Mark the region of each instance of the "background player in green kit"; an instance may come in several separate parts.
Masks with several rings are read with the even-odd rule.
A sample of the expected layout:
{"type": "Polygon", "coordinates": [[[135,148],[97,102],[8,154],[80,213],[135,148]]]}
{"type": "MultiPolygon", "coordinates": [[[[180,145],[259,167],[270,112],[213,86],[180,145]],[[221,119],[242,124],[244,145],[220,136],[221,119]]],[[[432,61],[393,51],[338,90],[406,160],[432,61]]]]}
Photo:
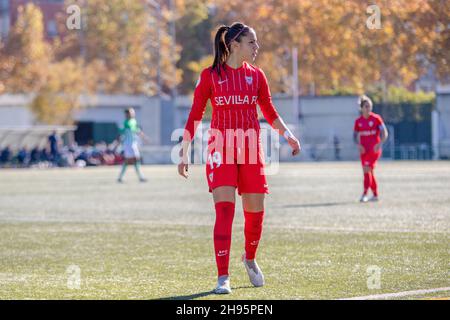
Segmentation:
{"type": "Polygon", "coordinates": [[[148,139],[139,127],[137,122],[135,118],[135,110],[132,108],[128,108],[125,112],[126,120],[124,121],[123,126],[120,131],[122,145],[123,145],[124,156],[124,160],[120,174],[118,180],[119,184],[123,182],[123,177],[129,164],[134,166],[140,182],[145,182],[147,181],[143,176],[140,169],[141,157],[139,149],[140,138],[144,140],[148,141],[148,139]]]}

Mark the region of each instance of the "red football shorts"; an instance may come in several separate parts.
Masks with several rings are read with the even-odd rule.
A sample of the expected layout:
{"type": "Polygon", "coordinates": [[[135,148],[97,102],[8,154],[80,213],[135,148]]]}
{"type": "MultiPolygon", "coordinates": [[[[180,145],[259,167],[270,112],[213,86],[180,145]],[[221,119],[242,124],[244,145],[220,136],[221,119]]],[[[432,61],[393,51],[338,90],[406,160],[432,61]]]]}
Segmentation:
{"type": "Polygon", "coordinates": [[[241,147],[237,146],[229,147],[218,147],[211,143],[211,138],[208,144],[208,152],[206,162],[206,175],[210,192],[218,187],[225,186],[232,186],[238,188],[238,194],[247,193],[269,193],[266,177],[264,171],[265,164],[264,159],[264,153],[260,141],[253,147],[246,144],[241,147]]]}
{"type": "Polygon", "coordinates": [[[377,162],[380,157],[382,153],[381,148],[380,150],[376,152],[372,151],[366,152],[362,154],[360,154],[360,158],[361,160],[362,166],[367,166],[373,169],[376,166],[377,162]]]}

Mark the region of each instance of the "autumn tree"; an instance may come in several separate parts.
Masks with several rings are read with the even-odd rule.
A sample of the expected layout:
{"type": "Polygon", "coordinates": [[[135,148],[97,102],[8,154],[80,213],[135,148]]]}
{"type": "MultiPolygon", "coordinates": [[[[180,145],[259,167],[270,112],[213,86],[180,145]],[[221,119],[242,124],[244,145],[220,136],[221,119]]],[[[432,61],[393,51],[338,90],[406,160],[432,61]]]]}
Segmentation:
{"type": "Polygon", "coordinates": [[[13,93],[25,93],[36,92],[44,83],[48,70],[51,59],[51,49],[48,43],[44,39],[44,34],[43,17],[41,11],[32,3],[18,7],[18,15],[16,23],[12,27],[10,33],[1,51],[0,74],[0,81],[5,92],[13,93]]]}
{"type": "Polygon", "coordinates": [[[102,73],[103,67],[99,61],[93,61],[88,64],[79,58],[66,58],[56,62],[51,43],[44,41],[43,17],[40,9],[33,4],[29,3],[18,8],[18,16],[5,43],[1,50],[0,71],[0,86],[3,92],[12,93],[22,93],[31,94],[33,98],[30,107],[38,122],[49,124],[72,124],[74,112],[82,106],[79,101],[80,95],[92,93],[97,90],[98,80],[102,73]]]}
{"type": "Polygon", "coordinates": [[[42,123],[51,124],[68,125],[73,124],[75,113],[83,107],[80,100],[82,96],[87,96],[96,92],[98,88],[99,79],[102,73],[103,67],[97,60],[86,66],[82,59],[65,58],[67,59],[50,64],[45,83],[36,94],[30,106],[35,115],[37,120],[42,123]]]}
{"type": "Polygon", "coordinates": [[[290,87],[289,76],[292,72],[288,55],[292,47],[299,48],[299,81],[304,93],[308,93],[310,87],[314,88],[315,93],[324,93],[347,87],[349,92],[360,93],[369,85],[375,83],[383,83],[386,87],[390,85],[409,86],[424,73],[428,66],[426,62],[435,63],[442,79],[448,74],[449,52],[448,48],[449,4],[445,1],[425,1],[421,0],[401,1],[377,1],[381,17],[381,28],[368,28],[367,21],[370,15],[367,11],[368,3],[357,0],[342,1],[334,0],[270,0],[255,6],[253,2],[244,2],[236,0],[217,0],[218,13],[214,21],[229,23],[239,20],[249,23],[256,29],[261,45],[261,52],[257,62],[266,70],[274,91],[283,91],[290,87]]]}
{"type": "Polygon", "coordinates": [[[211,64],[205,65],[202,61],[212,61],[213,46],[211,40],[214,27],[212,17],[213,6],[209,4],[207,0],[197,1],[199,0],[178,0],[176,3],[177,17],[176,23],[177,43],[181,48],[180,57],[177,63],[178,68],[183,69],[183,77],[178,89],[180,93],[186,94],[192,92],[198,77],[200,70],[196,67],[199,65],[206,67],[211,64]]]}
{"type": "MultiPolygon", "coordinates": [[[[212,61],[212,41],[217,26],[240,20],[255,27],[261,48],[256,63],[264,69],[270,81],[272,92],[291,92],[293,79],[291,49],[297,47],[299,54],[299,82],[302,94],[360,93],[373,86],[387,88],[391,86],[409,87],[427,70],[434,67],[435,72],[443,81],[449,76],[450,2],[438,0],[383,0],[377,1],[381,24],[379,28],[369,28],[367,22],[372,13],[368,12],[368,3],[360,0],[269,0],[262,2],[230,0],[159,0],[149,1],[95,0],[77,0],[81,8],[82,26],[81,30],[68,30],[65,24],[67,14],[61,14],[59,25],[61,38],[47,44],[43,38],[42,14],[31,4],[23,8],[7,42],[0,44],[0,92],[36,92],[48,77],[47,72],[53,69],[48,64],[70,60],[81,68],[97,68],[95,90],[106,93],[153,94],[157,92],[158,68],[163,92],[170,93],[175,86],[184,94],[192,92],[200,70],[212,61]],[[170,29],[174,21],[176,25],[176,46],[170,29]]],[[[75,3],[67,0],[67,5],[75,3]]]]}
{"type": "MultiPolygon", "coordinates": [[[[173,61],[178,61],[179,48],[172,49],[172,40],[169,34],[168,22],[173,18],[167,7],[161,5],[161,11],[144,1],[100,0],[91,0],[87,2],[80,1],[83,22],[81,30],[69,30],[63,42],[58,47],[57,53],[58,57],[76,56],[81,54],[86,63],[99,60],[105,64],[105,70],[101,82],[103,92],[109,93],[148,94],[155,94],[157,90],[157,76],[158,64],[160,62],[162,86],[166,92],[181,80],[181,70],[175,70],[173,61]]],[[[59,21],[60,28],[65,28],[64,14],[59,21]]],[[[69,0],[66,5],[73,4],[69,0]]]]}

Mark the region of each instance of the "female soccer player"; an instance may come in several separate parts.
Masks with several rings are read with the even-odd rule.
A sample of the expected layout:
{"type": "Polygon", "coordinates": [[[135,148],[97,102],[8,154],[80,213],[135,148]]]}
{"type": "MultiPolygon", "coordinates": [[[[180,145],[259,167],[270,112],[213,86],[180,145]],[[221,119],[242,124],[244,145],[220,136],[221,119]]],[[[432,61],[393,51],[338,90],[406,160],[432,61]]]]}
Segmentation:
{"type": "Polygon", "coordinates": [[[244,231],[245,237],[245,251],[242,260],[253,286],[263,286],[264,277],[255,259],[256,251],[261,237],[264,211],[264,197],[268,190],[264,169],[264,157],[259,135],[260,131],[256,105],[258,104],[264,116],[270,125],[286,138],[295,155],[300,152],[300,144],[284,123],[273,105],[266,77],[262,70],[250,64],[256,58],[259,47],[254,29],[237,22],[229,26],[220,26],[216,34],[214,43],[215,57],[212,66],[202,71],[195,89],[192,108],[186,124],[181,153],[182,158],[178,168],[179,175],[188,178],[189,147],[197,126],[204,114],[206,103],[210,98],[213,109],[208,150],[208,160],[206,166],[206,175],[210,191],[213,195],[215,205],[216,217],[213,235],[216,262],[218,271],[218,281],[215,293],[226,294],[231,292],[228,267],[229,261],[232,226],[235,209],[235,195],[236,187],[242,199],[245,221],[244,231]]]}
{"type": "Polygon", "coordinates": [[[141,158],[139,148],[139,137],[145,140],[149,140],[148,139],[139,127],[135,118],[135,111],[132,107],[125,110],[125,116],[126,118],[124,122],[123,127],[121,130],[121,135],[124,153],[124,160],[120,174],[117,181],[122,184],[123,180],[123,177],[126,171],[128,165],[134,165],[137,174],[140,182],[146,182],[147,180],[143,176],[140,170],[140,166],[141,158]]]}
{"type": "Polygon", "coordinates": [[[360,97],[358,102],[360,107],[361,115],[360,117],[356,119],[354,126],[354,137],[355,141],[358,145],[364,174],[364,189],[363,194],[360,199],[361,202],[378,201],[378,192],[376,179],[374,173],[374,169],[382,152],[382,144],[388,139],[388,132],[381,116],[372,112],[373,105],[371,99],[364,95],[360,97]],[[373,193],[373,197],[369,199],[367,193],[370,186],[373,193]]]}

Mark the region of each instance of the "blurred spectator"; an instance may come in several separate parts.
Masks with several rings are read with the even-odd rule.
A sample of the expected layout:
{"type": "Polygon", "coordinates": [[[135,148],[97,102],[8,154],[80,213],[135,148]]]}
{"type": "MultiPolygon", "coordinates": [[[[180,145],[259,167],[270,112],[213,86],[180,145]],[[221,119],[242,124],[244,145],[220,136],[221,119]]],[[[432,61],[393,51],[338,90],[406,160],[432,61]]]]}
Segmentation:
{"type": "Polygon", "coordinates": [[[36,146],[29,149],[25,147],[20,148],[18,152],[13,156],[11,149],[9,146],[0,151],[0,166],[5,167],[34,167],[47,168],[52,166],[69,167],[99,166],[102,165],[117,165],[123,163],[123,157],[118,150],[117,145],[113,143],[108,146],[103,140],[94,146],[90,145],[78,146],[75,142],[68,146],[59,146],[59,140],[54,133],[49,138],[47,146],[43,148],[36,146]]]}
{"type": "Polygon", "coordinates": [[[53,164],[54,165],[58,165],[60,158],[60,154],[59,147],[61,143],[56,131],[53,131],[51,135],[48,138],[48,140],[50,148],[50,160],[53,164]]]}
{"type": "Polygon", "coordinates": [[[337,135],[334,135],[333,140],[334,148],[335,160],[340,160],[340,152],[341,150],[340,143],[339,139],[337,135]]]}
{"type": "Polygon", "coordinates": [[[38,163],[39,161],[40,156],[39,152],[39,148],[36,146],[31,150],[30,157],[29,165],[33,165],[38,163]]]}
{"type": "Polygon", "coordinates": [[[5,165],[9,163],[11,159],[11,151],[8,145],[1,151],[0,156],[0,165],[4,166],[5,165]]]}
{"type": "Polygon", "coordinates": [[[19,167],[26,167],[28,163],[28,153],[25,147],[24,147],[20,149],[17,155],[17,162],[19,167]]]}
{"type": "Polygon", "coordinates": [[[50,159],[49,155],[46,148],[44,147],[45,148],[41,149],[39,158],[39,162],[48,162],[50,159]]]}

